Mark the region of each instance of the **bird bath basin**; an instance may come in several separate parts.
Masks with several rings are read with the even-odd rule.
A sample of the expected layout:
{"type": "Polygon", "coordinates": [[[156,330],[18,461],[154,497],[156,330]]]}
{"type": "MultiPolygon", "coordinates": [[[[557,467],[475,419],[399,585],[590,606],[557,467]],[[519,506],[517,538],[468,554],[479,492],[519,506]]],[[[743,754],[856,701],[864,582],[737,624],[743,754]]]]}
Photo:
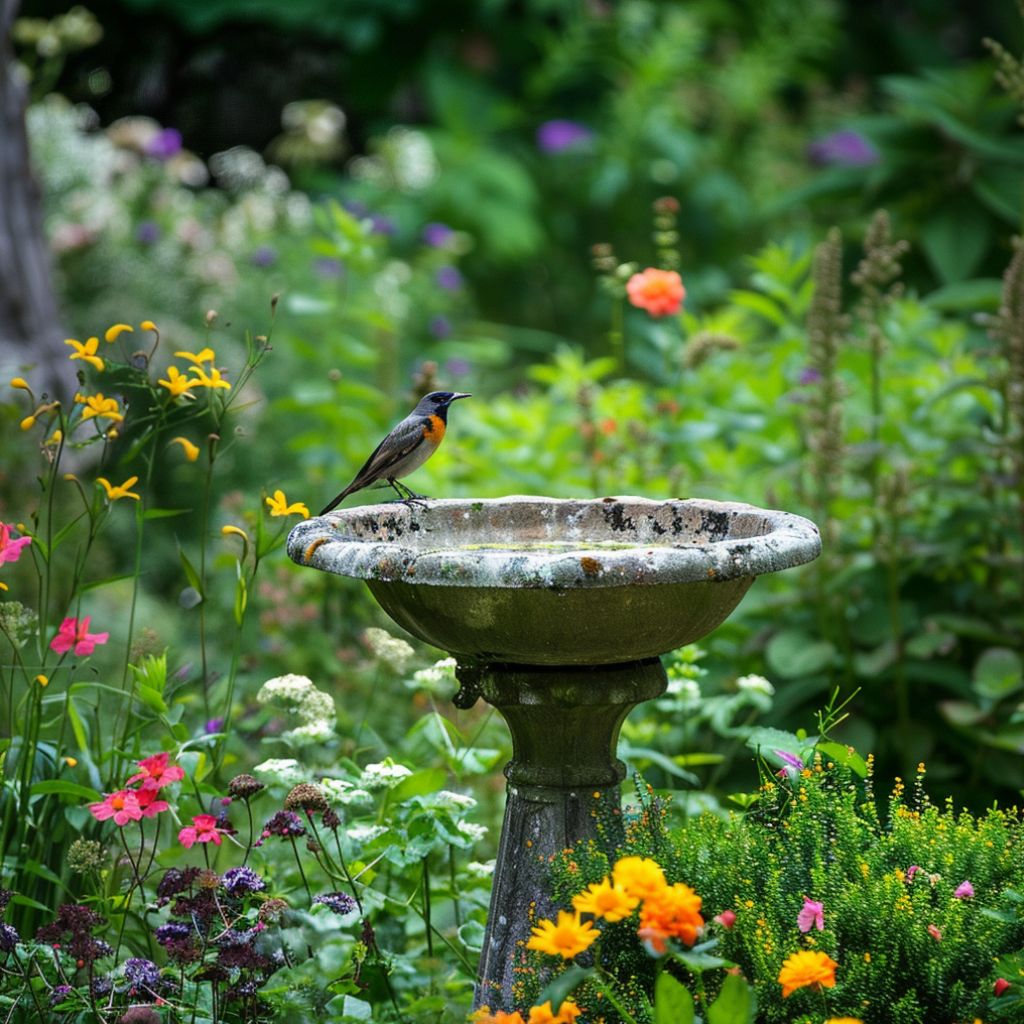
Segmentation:
{"type": "Polygon", "coordinates": [[[438,500],[424,506],[395,503],[351,508],[302,522],[289,535],[288,554],[298,563],[365,580],[378,603],[406,631],[456,656],[461,688],[454,701],[465,709],[480,696],[501,711],[513,736],[513,759],[506,768],[508,796],[476,993],[476,1004],[512,1010],[514,972],[534,917],[551,916],[553,908],[546,890],[547,863],[554,853],[592,837],[610,849],[619,841],[620,783],[626,771],[615,755],[619,728],[632,707],[665,691],[666,677],[658,656],[709,634],[733,611],[756,576],[809,562],[821,551],[818,531],[810,521],[788,513],[708,500],[654,501],[632,497],[585,500],[516,496],[490,500],[438,500]]]}

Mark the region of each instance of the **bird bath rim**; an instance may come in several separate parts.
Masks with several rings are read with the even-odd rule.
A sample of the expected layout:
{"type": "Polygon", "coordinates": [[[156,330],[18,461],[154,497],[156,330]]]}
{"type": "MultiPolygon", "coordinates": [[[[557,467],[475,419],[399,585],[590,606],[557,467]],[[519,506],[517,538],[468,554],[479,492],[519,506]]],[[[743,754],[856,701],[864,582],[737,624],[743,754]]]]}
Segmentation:
{"type": "Polygon", "coordinates": [[[631,496],[579,499],[518,495],[494,499],[433,499],[423,505],[398,502],[352,507],[306,520],[291,530],[287,552],[295,562],[366,581],[397,582],[426,586],[532,589],[640,586],[751,578],[812,561],[821,551],[817,526],[801,516],[742,503],[699,499],[656,500],[631,496]]]}

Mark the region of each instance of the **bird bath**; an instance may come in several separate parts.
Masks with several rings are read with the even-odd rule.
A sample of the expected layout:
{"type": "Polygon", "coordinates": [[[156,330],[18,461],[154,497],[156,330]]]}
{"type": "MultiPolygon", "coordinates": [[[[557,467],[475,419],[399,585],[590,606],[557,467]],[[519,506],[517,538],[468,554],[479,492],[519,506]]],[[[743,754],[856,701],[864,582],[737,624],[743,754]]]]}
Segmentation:
{"type": "Polygon", "coordinates": [[[503,714],[512,735],[513,756],[506,768],[508,796],[476,989],[476,1004],[512,1010],[515,972],[534,917],[552,916],[553,904],[546,892],[548,861],[556,852],[592,838],[611,849],[621,837],[619,785],[626,770],[615,754],[620,726],[633,707],[664,692],[667,679],[658,656],[707,635],[727,618],[757,576],[809,562],[819,555],[821,541],[813,522],[788,513],[708,500],[654,501],[632,497],[582,500],[518,496],[489,500],[438,500],[424,506],[395,503],[350,508],[300,523],[289,536],[288,551],[294,562],[365,580],[380,606],[406,631],[456,657],[461,688],[453,700],[466,709],[480,696],[503,714]]]}

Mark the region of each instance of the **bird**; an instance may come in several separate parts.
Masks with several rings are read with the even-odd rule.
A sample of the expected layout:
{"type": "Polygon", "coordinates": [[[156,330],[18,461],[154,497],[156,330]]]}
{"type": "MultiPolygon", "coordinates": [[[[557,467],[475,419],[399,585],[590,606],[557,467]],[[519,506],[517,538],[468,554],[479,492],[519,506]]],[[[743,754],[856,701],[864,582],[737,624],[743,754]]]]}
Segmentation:
{"type": "Polygon", "coordinates": [[[454,401],[470,397],[472,394],[447,391],[434,391],[423,397],[409,415],[399,422],[380,443],[349,485],[336,496],[319,514],[324,515],[332,510],[350,494],[383,480],[395,490],[400,500],[408,503],[426,500],[426,496],[417,494],[396,481],[420,467],[436,451],[445,435],[449,405],[454,401]]]}

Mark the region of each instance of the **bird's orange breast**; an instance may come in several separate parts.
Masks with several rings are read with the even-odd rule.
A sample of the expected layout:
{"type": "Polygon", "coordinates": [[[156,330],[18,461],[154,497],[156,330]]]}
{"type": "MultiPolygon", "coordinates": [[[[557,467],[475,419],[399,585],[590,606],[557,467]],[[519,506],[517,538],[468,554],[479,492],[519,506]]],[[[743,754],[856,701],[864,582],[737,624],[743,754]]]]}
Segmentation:
{"type": "Polygon", "coordinates": [[[445,434],[446,428],[446,423],[440,416],[432,414],[428,418],[428,420],[423,429],[423,435],[426,440],[431,442],[436,445],[440,443],[445,434]]]}

